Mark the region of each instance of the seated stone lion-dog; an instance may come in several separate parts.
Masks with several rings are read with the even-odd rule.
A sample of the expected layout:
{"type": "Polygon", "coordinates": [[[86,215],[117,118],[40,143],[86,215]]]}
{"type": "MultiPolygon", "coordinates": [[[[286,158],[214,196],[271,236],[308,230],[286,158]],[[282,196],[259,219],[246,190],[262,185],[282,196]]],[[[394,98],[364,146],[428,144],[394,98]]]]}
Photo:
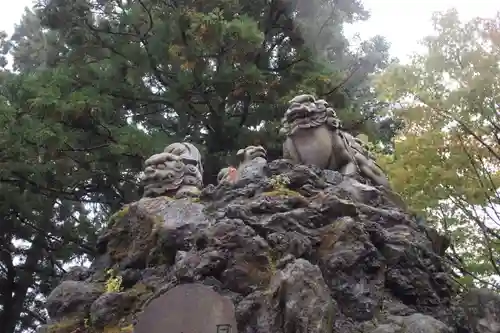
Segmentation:
{"type": "MultiPolygon", "coordinates": [[[[324,99],[316,100],[314,96],[307,94],[294,97],[289,103],[290,104],[282,120],[282,127],[279,133],[287,136],[283,145],[283,158],[288,159],[295,163],[314,165],[323,169],[338,171],[347,176],[358,174],[368,179],[376,186],[381,186],[391,192],[389,182],[383,171],[376,163],[373,156],[364,146],[363,142],[345,131],[340,130],[340,121],[337,117],[335,112],[324,99]]],[[[398,205],[402,205],[402,198],[394,199],[398,205]]]]}
{"type": "Polygon", "coordinates": [[[199,150],[192,144],[188,142],[176,142],[167,146],[162,153],[153,155],[145,161],[145,167],[144,174],[141,179],[144,190],[143,197],[172,196],[177,198],[189,196],[197,196],[203,186],[203,166],[199,150]]]}
{"type": "Polygon", "coordinates": [[[267,163],[267,152],[264,147],[260,146],[248,146],[243,149],[239,149],[236,155],[239,160],[239,164],[237,168],[231,166],[221,169],[218,174],[217,179],[218,183],[227,182],[234,184],[243,179],[253,179],[264,176],[267,163]]]}

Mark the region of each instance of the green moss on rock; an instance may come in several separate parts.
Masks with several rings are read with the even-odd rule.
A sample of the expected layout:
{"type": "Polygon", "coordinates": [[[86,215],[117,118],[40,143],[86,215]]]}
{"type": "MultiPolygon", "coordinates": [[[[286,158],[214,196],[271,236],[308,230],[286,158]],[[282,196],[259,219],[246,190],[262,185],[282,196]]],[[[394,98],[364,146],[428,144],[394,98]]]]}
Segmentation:
{"type": "Polygon", "coordinates": [[[113,214],[108,221],[108,227],[109,227],[113,226],[116,221],[124,217],[128,214],[129,210],[129,206],[127,205],[120,210],[113,214]]]}
{"type": "Polygon", "coordinates": [[[285,188],[279,188],[275,190],[262,193],[262,195],[273,197],[288,196],[298,197],[302,197],[303,196],[299,193],[295,191],[285,188]]]}
{"type": "Polygon", "coordinates": [[[115,326],[106,326],[102,331],[102,333],[132,333],[133,331],[133,325],[131,324],[123,327],[115,326]]]}
{"type": "Polygon", "coordinates": [[[78,328],[82,326],[81,324],[81,320],[75,317],[70,317],[68,318],[64,318],[61,320],[55,323],[47,325],[47,333],[70,333],[75,332],[78,328]]]}

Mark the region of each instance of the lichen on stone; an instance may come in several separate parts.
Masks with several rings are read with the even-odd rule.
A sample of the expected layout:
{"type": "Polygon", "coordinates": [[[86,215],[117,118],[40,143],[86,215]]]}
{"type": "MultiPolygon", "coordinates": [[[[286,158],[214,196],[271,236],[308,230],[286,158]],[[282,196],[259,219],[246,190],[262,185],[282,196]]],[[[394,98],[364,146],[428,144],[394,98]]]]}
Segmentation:
{"type": "Polygon", "coordinates": [[[146,285],[143,283],[137,283],[131,287],[130,290],[138,295],[144,294],[150,292],[151,292],[151,288],[146,285]]]}
{"type": "Polygon", "coordinates": [[[151,218],[154,220],[153,224],[152,233],[154,234],[158,232],[160,230],[164,223],[164,221],[163,217],[159,215],[156,215],[151,218]]]}
{"type": "Polygon", "coordinates": [[[276,273],[277,269],[277,255],[271,250],[267,252],[267,256],[269,267],[270,272],[273,276],[276,273]]]}
{"type": "Polygon", "coordinates": [[[283,175],[275,175],[270,178],[270,182],[273,187],[277,189],[283,188],[290,184],[290,180],[287,176],[283,175]]]}
{"type": "Polygon", "coordinates": [[[266,191],[261,194],[263,195],[273,197],[285,196],[286,197],[297,197],[302,195],[296,191],[289,189],[288,186],[290,184],[290,180],[287,176],[283,175],[277,175],[270,177],[269,182],[272,188],[271,190],[266,191]]]}
{"type": "Polygon", "coordinates": [[[264,192],[261,194],[263,195],[271,197],[277,197],[281,196],[290,197],[301,197],[303,196],[299,193],[295,191],[285,188],[278,188],[278,189],[270,191],[264,192]]]}
{"type": "Polygon", "coordinates": [[[72,317],[67,317],[69,318],[64,318],[55,323],[47,325],[47,333],[71,333],[81,325],[81,320],[80,318],[72,317]]]}
{"type": "Polygon", "coordinates": [[[124,327],[112,326],[107,326],[103,328],[102,333],[132,333],[133,331],[133,325],[131,324],[124,327]]]}
{"type": "Polygon", "coordinates": [[[115,213],[109,218],[108,223],[108,227],[110,227],[118,220],[123,218],[129,211],[129,206],[127,205],[115,213]]]}

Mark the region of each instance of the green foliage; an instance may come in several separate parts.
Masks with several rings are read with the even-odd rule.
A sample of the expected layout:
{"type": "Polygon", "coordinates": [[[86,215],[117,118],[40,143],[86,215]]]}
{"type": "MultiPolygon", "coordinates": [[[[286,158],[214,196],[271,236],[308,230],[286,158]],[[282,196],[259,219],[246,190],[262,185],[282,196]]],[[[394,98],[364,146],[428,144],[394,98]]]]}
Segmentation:
{"type": "Polygon", "coordinates": [[[77,68],[70,66],[61,66],[55,69],[42,69],[5,75],[0,84],[0,161],[2,165],[0,173],[0,210],[4,220],[0,228],[5,254],[1,259],[8,271],[7,275],[17,277],[11,280],[0,274],[0,279],[5,279],[1,293],[4,300],[17,306],[3,308],[18,312],[10,314],[4,312],[0,317],[0,325],[8,332],[13,332],[16,326],[28,329],[37,323],[32,319],[44,317],[43,300],[35,295],[47,296],[64,273],[61,264],[72,260],[92,259],[97,234],[110,212],[116,210],[124,203],[138,199],[137,173],[141,170],[144,157],[153,152],[153,145],[147,134],[128,124],[124,113],[117,112],[115,100],[101,95],[92,87],[79,87],[76,80],[77,68]],[[19,316],[24,306],[34,308],[29,312],[37,315],[25,315],[23,322],[19,322],[19,316]],[[24,264],[16,267],[15,260],[20,254],[26,258],[24,264]],[[13,240],[24,245],[14,246],[13,240]],[[19,289],[19,283],[25,287],[19,289]],[[18,291],[12,294],[12,288],[18,291]]]}
{"type": "MultiPolygon", "coordinates": [[[[62,65],[53,69],[48,68],[18,73],[3,73],[0,84],[0,161],[2,165],[0,173],[0,210],[4,219],[1,227],[2,247],[4,255],[1,260],[7,271],[0,274],[2,282],[2,299],[13,306],[2,308],[13,312],[1,312],[0,323],[4,331],[27,330],[36,326],[36,320],[45,316],[42,296],[47,296],[57,283],[64,271],[61,265],[69,261],[92,259],[94,252],[94,246],[98,232],[110,212],[116,210],[124,203],[138,199],[137,173],[142,169],[143,158],[154,151],[154,143],[146,133],[127,123],[126,112],[119,112],[117,99],[100,94],[96,87],[81,87],[77,80],[79,69],[75,66],[62,65]],[[14,264],[20,255],[26,258],[23,264],[14,264]],[[23,315],[24,308],[31,310],[23,315]]],[[[90,65],[87,74],[94,70],[90,65]]]]}
{"type": "Polygon", "coordinates": [[[290,185],[290,180],[287,176],[283,175],[276,175],[270,178],[270,182],[273,188],[271,191],[264,192],[263,195],[274,197],[272,196],[291,196],[295,197],[297,196],[301,196],[301,194],[295,191],[288,188],[289,183],[290,185]]]}
{"type": "Polygon", "coordinates": [[[102,2],[98,5],[88,1],[50,0],[40,7],[39,14],[42,24],[64,36],[69,49],[66,57],[55,61],[86,64],[90,61],[110,75],[88,75],[81,72],[79,84],[95,87],[97,80],[101,92],[126,99],[131,118],[152,133],[160,131],[178,140],[186,139],[198,144],[205,154],[205,183],[215,183],[217,173],[223,166],[231,164],[230,158],[239,148],[253,144],[265,144],[272,159],[280,154],[277,125],[284,112],[286,103],[293,95],[303,92],[311,92],[328,99],[340,112],[347,127],[367,130],[378,139],[385,130],[376,125],[380,104],[369,90],[370,74],[388,65],[387,44],[380,36],[363,43],[358,51],[350,51],[348,42],[342,34],[342,23],[367,18],[367,13],[357,1],[343,0],[342,11],[328,0],[306,7],[294,2],[243,1],[223,0],[215,2],[184,0],[169,4],[146,0],[119,5],[115,2],[102,2]],[[99,20],[89,18],[99,12],[99,20]]]}
{"type": "Polygon", "coordinates": [[[105,292],[109,293],[114,292],[120,292],[122,289],[122,277],[120,276],[116,276],[116,274],[113,269],[110,269],[105,272],[108,277],[105,284],[105,292]]]}
{"type": "Polygon", "coordinates": [[[275,189],[280,189],[284,188],[290,183],[290,179],[287,176],[283,175],[277,175],[272,177],[271,177],[270,181],[272,185],[275,189]]]}
{"type": "Polygon", "coordinates": [[[500,258],[498,248],[499,201],[498,190],[500,182],[500,143],[499,139],[500,119],[498,111],[498,92],[500,88],[500,57],[498,50],[500,43],[497,27],[500,23],[500,14],[490,19],[475,19],[464,23],[459,20],[457,12],[453,10],[433,16],[437,34],[424,38],[427,53],[415,56],[410,64],[393,66],[377,79],[378,92],[389,102],[402,107],[393,110],[406,126],[395,139],[394,154],[380,156],[380,162],[388,172],[394,187],[416,211],[437,221],[437,226],[452,237],[455,245],[450,248],[450,255],[456,258],[464,284],[472,281],[467,275],[472,274],[474,282],[485,285],[492,275],[500,274],[498,263],[500,258]]]}

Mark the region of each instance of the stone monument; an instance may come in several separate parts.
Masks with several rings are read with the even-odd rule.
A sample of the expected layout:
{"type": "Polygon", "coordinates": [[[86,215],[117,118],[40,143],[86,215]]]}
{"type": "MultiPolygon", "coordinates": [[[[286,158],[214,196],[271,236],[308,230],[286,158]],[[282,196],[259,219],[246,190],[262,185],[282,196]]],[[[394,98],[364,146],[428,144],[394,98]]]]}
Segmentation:
{"type": "Polygon", "coordinates": [[[232,301],[228,298],[220,295],[214,291],[209,287],[202,284],[182,284],[170,290],[163,295],[155,299],[146,306],[143,311],[138,317],[138,321],[134,328],[134,333],[237,333],[237,325],[235,315],[235,310],[232,301]]]}

